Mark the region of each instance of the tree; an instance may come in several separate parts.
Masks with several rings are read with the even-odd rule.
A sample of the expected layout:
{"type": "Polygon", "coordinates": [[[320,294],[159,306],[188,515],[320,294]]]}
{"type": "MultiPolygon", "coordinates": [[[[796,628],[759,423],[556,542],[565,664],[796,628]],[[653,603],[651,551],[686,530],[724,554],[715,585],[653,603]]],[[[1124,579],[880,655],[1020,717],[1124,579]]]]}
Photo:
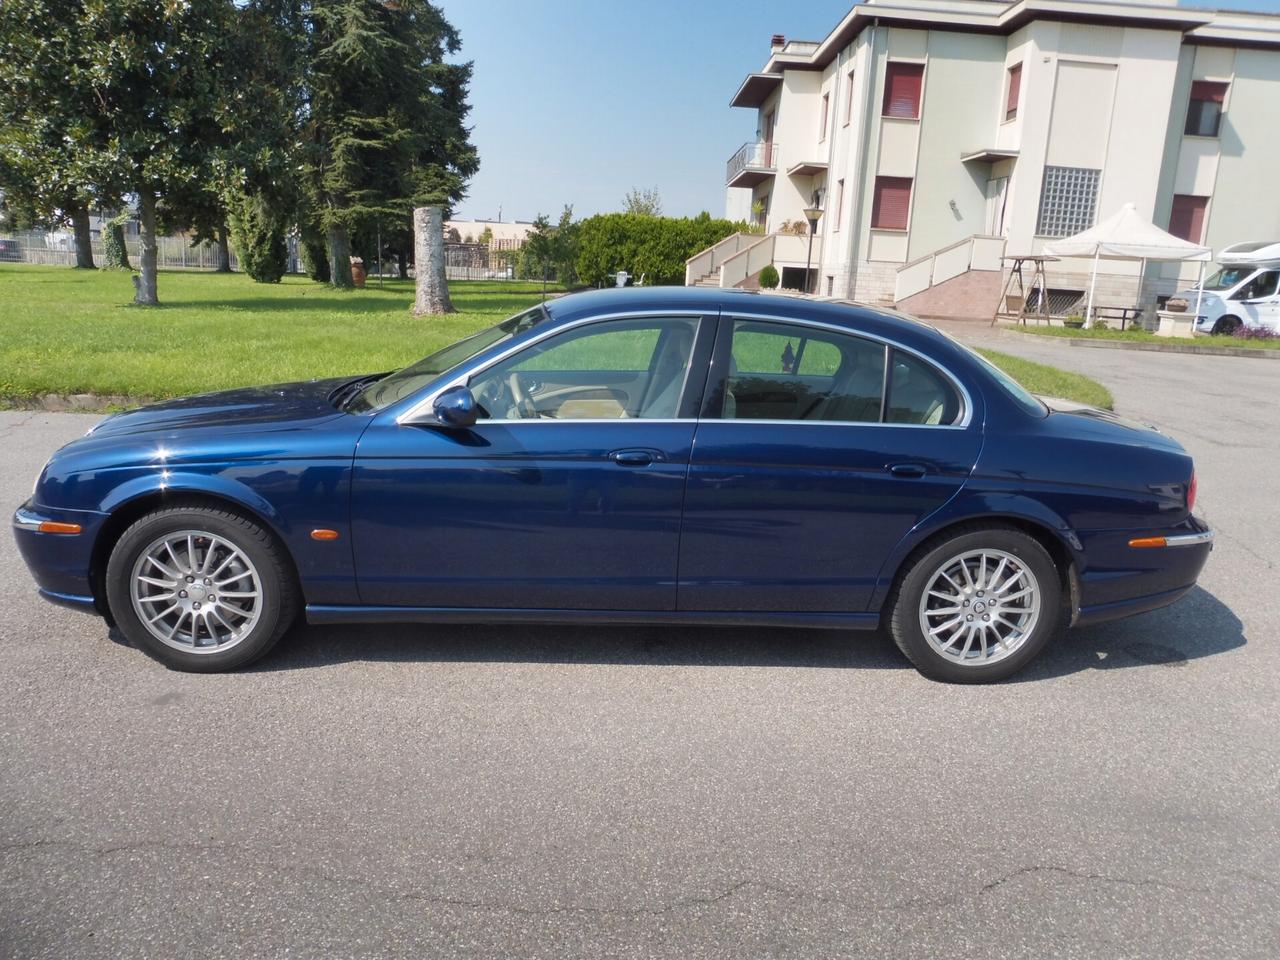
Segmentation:
{"type": "Polygon", "coordinates": [[[414,315],[437,315],[455,312],[449,293],[445,269],[443,249],[444,241],[442,208],[437,204],[414,210],[416,278],[416,296],[413,311],[414,315]]]}
{"type": "Polygon", "coordinates": [[[79,163],[76,142],[83,116],[95,106],[86,83],[67,83],[68,62],[74,62],[80,35],[71,0],[37,0],[21,3],[0,2],[0,187],[8,213],[27,225],[61,226],[70,222],[74,232],[78,268],[93,269],[89,209],[96,199],[79,163]]]}
{"type": "Polygon", "coordinates": [[[472,65],[444,62],[460,48],[459,36],[437,7],[423,0],[378,3],[373,0],[307,0],[303,4],[305,22],[305,99],[303,111],[303,176],[326,236],[333,286],[350,287],[350,241],[352,230],[377,226],[407,229],[415,208],[430,205],[449,206],[464,197],[466,180],[478,169],[478,159],[464,122],[469,109],[466,96],[472,65]]]}
{"type": "Polygon", "coordinates": [[[526,238],[523,247],[523,255],[536,266],[543,283],[543,298],[545,299],[547,278],[555,251],[555,240],[554,231],[547,216],[540,213],[533,222],[533,229],[526,238]]]}
{"type": "Polygon", "coordinates": [[[235,199],[229,212],[229,222],[242,269],[255,281],[262,283],[279,283],[287,267],[286,220],[267,198],[257,194],[244,194],[235,199]]]}
{"type": "Polygon", "coordinates": [[[659,190],[655,187],[650,189],[642,189],[632,188],[624,198],[624,212],[640,216],[662,217],[662,204],[659,190]]]}
{"type": "Polygon", "coordinates": [[[571,285],[577,281],[576,264],[578,253],[580,225],[573,221],[573,205],[565,205],[555,231],[552,252],[552,259],[557,280],[563,285],[571,285]]]}

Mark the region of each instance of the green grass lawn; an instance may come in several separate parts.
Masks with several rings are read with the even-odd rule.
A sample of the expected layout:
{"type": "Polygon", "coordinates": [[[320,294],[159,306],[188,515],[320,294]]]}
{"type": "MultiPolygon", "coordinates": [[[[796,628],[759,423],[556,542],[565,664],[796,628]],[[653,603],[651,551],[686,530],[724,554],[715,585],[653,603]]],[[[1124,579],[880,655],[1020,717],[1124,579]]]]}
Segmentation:
{"type": "MultiPolygon", "coordinates": [[[[21,404],[40,394],[89,394],[160,398],[246,385],[371,372],[399,367],[540,301],[540,284],[485,281],[451,283],[451,294],[458,313],[442,318],[414,318],[409,309],[413,296],[412,281],[385,281],[381,290],[374,279],[366,289],[342,293],[294,276],[277,285],[255,284],[245,276],[163,271],[159,279],[160,309],[131,307],[132,287],[128,273],[0,263],[0,403],[21,404]]],[[[986,355],[1033,391],[1110,407],[1110,394],[1101,385],[1085,377],[1000,354],[986,355]]]]}
{"type": "Polygon", "coordinates": [[[1280,349],[1280,337],[1258,339],[1222,336],[1211,336],[1199,335],[1194,338],[1180,338],[1173,340],[1142,330],[1087,329],[1030,325],[1016,328],[1021,332],[1043,336],[1138,342],[1197,348],[1214,347],[1236,347],[1270,349],[1280,349]]]}

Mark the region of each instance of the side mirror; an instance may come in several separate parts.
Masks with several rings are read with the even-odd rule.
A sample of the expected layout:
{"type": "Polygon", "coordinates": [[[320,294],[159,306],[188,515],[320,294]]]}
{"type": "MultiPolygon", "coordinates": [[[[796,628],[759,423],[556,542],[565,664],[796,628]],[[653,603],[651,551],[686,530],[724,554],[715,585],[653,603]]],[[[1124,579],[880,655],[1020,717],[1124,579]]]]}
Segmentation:
{"type": "Polygon", "coordinates": [[[443,391],[433,402],[433,414],[437,423],[450,428],[459,429],[466,429],[474,426],[477,421],[477,409],[473,393],[465,386],[456,386],[443,391]]]}

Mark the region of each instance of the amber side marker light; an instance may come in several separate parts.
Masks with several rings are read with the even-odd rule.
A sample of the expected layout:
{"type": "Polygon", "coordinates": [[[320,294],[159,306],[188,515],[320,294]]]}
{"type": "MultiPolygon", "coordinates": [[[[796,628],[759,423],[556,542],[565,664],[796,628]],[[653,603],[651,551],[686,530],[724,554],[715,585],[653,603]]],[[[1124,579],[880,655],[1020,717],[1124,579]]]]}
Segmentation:
{"type": "Polygon", "coordinates": [[[311,538],[318,541],[331,541],[339,539],[339,533],[335,530],[324,528],[312,529],[311,538]]]}
{"type": "Polygon", "coordinates": [[[62,535],[77,535],[82,532],[82,528],[79,524],[50,521],[42,521],[37,528],[39,532],[44,533],[62,535]]]}
{"type": "Polygon", "coordinates": [[[1131,539],[1128,544],[1132,548],[1161,548],[1167,546],[1166,538],[1162,537],[1146,537],[1131,539]]]}

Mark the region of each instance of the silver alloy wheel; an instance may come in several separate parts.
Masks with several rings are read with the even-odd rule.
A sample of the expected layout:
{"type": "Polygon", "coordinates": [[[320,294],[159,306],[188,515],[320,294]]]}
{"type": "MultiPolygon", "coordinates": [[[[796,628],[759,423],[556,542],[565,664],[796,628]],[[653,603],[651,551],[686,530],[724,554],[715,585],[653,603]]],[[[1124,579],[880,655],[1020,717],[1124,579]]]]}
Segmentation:
{"type": "Polygon", "coordinates": [[[952,662],[968,667],[985,666],[1005,659],[1025,644],[1039,620],[1041,593],[1037,579],[1028,566],[1015,555],[997,548],[962,552],[941,564],[930,578],[920,602],[919,621],[924,635],[933,649],[952,662]]]}
{"type": "Polygon", "coordinates": [[[131,593],[134,611],[145,628],[162,643],[184,652],[203,654],[222,652],[236,645],[251,632],[261,616],[263,600],[262,581],[250,558],[231,541],[206,531],[186,530],[166,534],[147,546],[132,568],[131,593]]]}

